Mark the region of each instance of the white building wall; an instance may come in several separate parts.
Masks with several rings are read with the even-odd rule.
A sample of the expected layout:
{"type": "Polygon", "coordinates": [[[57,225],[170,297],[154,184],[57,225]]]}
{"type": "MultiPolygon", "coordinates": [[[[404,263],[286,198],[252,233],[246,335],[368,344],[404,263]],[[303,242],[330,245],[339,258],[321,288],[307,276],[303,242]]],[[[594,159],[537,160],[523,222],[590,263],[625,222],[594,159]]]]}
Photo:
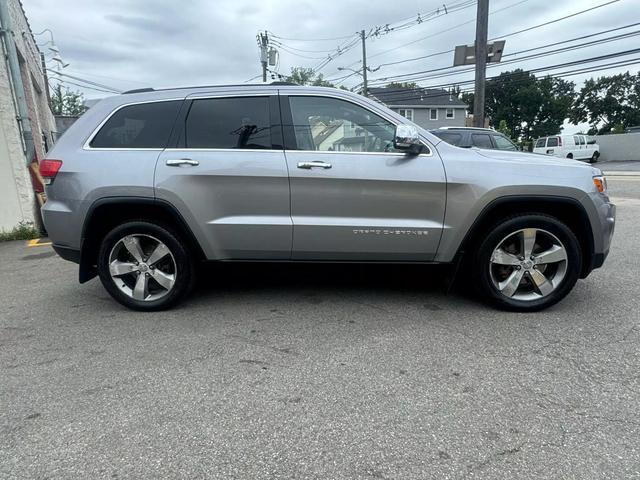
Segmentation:
{"type": "MultiPolygon", "coordinates": [[[[8,64],[5,58],[6,49],[4,43],[0,47],[1,56],[0,61],[0,230],[11,230],[22,222],[36,223],[37,204],[24,150],[22,136],[16,119],[18,115],[8,64]]],[[[32,36],[30,28],[19,0],[0,0],[7,1],[11,19],[12,37],[21,58],[22,76],[36,152],[36,160],[41,160],[45,153],[43,146],[43,135],[47,136],[47,144],[51,146],[55,127],[55,120],[47,104],[45,79],[41,67],[39,52],[32,36]]]]}

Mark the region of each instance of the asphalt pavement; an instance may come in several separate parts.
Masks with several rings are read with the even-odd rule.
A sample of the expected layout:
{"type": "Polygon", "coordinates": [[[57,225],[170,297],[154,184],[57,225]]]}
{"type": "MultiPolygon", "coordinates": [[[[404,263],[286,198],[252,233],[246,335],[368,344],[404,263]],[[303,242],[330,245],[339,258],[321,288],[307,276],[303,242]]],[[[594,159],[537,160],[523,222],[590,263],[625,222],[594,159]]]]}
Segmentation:
{"type": "Polygon", "coordinates": [[[445,293],[442,269],[421,267],[291,265],[227,265],[206,270],[199,289],[182,307],[156,314],[133,313],[110,300],[97,279],[81,286],[77,282],[77,267],[58,258],[48,246],[27,247],[25,242],[0,243],[0,478],[87,479],[92,478],[373,479],[458,479],[467,478],[546,479],[640,479],[640,288],[639,283],[640,177],[610,178],[609,188],[618,205],[618,224],[611,253],[604,267],[579,283],[569,297],[549,310],[529,315],[495,311],[461,292],[445,293]]]}

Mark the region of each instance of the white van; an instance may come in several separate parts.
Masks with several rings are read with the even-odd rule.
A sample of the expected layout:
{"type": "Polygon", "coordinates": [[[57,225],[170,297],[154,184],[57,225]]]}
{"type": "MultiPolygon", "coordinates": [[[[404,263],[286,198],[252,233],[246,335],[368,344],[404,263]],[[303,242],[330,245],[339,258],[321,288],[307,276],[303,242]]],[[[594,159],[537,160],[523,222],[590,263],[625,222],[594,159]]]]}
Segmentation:
{"type": "Polygon", "coordinates": [[[600,155],[599,146],[595,140],[584,135],[558,135],[540,138],[535,142],[533,152],[565,158],[586,161],[590,163],[595,163],[600,155]]]}

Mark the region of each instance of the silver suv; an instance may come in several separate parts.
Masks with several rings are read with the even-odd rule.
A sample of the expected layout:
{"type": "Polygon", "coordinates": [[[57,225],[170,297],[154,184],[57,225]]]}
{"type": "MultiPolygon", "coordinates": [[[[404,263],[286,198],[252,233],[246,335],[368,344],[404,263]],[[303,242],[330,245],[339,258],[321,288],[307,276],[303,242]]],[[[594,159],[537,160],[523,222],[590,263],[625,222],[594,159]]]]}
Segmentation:
{"type": "Polygon", "coordinates": [[[43,209],[44,223],[60,257],[79,263],[79,281],[85,282],[97,275],[113,298],[132,309],[159,310],[178,303],[191,289],[197,263],[203,261],[276,261],[459,263],[468,271],[483,297],[501,308],[524,311],[540,310],[564,298],[578,280],[602,265],[608,253],[615,222],[615,207],[609,200],[602,172],[588,165],[519,152],[465,149],[450,145],[376,102],[342,90],[273,84],[134,91],[103,100],[83,115],[62,137],[41,164],[48,199],[43,209]]]}

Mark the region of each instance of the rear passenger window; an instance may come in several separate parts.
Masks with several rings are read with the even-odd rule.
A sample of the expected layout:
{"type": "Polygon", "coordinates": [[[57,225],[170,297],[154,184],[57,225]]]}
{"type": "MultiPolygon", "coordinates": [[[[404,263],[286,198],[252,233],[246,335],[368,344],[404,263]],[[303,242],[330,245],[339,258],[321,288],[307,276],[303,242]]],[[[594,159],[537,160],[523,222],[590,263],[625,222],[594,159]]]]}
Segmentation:
{"type": "Polygon", "coordinates": [[[126,106],[115,112],[93,138],[89,145],[94,148],[124,148],[128,149],[143,148],[165,148],[182,101],[171,101],[147,103],[126,106]]]}
{"type": "Polygon", "coordinates": [[[458,133],[442,132],[438,132],[436,135],[444,141],[448,143],[456,146],[460,146],[462,142],[462,135],[458,133]]]}
{"type": "Polygon", "coordinates": [[[549,137],[547,143],[547,147],[557,147],[558,145],[558,138],[556,137],[549,137]]]}
{"type": "Polygon", "coordinates": [[[270,131],[269,98],[265,97],[248,97],[197,99],[193,101],[186,120],[183,136],[185,148],[247,149],[272,149],[270,131]]]}
{"type": "Polygon", "coordinates": [[[493,147],[491,140],[490,135],[486,134],[472,134],[472,146],[483,149],[492,149],[493,147]]]}

